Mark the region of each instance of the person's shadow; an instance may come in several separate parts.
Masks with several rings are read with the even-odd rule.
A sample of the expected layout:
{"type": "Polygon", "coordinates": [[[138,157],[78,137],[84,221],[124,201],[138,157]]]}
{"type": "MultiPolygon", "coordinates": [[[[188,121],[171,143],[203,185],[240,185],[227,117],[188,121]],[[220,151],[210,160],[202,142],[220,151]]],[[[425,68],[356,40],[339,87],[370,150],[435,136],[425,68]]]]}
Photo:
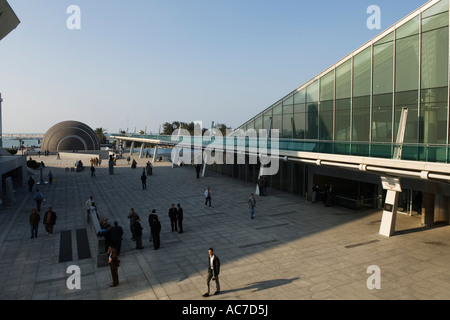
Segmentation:
{"type": "Polygon", "coordinates": [[[224,291],[221,291],[221,293],[227,293],[236,292],[236,291],[253,289],[252,293],[253,292],[256,292],[288,284],[294,281],[299,279],[299,277],[295,277],[297,278],[287,279],[277,279],[262,281],[251,283],[246,285],[246,287],[241,288],[237,289],[233,289],[224,291]]]}

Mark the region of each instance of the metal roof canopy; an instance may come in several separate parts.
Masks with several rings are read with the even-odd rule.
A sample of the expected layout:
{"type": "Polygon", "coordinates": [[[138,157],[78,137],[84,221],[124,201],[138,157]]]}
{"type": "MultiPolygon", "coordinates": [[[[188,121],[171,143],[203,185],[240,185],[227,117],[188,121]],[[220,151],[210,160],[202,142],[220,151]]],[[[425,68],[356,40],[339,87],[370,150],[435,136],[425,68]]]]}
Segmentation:
{"type": "Polygon", "coordinates": [[[1,40],[19,25],[20,21],[15,13],[10,6],[6,0],[0,0],[0,40],[1,40]]]}

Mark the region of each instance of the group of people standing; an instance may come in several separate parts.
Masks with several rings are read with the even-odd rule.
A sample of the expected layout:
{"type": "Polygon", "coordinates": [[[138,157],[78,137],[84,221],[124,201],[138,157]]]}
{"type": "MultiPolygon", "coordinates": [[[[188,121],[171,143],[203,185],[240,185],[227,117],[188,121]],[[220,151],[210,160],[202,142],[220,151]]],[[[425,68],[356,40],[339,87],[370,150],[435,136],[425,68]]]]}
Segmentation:
{"type": "MultiPolygon", "coordinates": [[[[143,228],[140,222],[141,220],[140,216],[135,212],[134,208],[131,208],[127,218],[130,219],[130,230],[132,234],[131,240],[136,241],[136,249],[144,249],[142,242],[142,237],[143,231],[142,233],[143,228]]],[[[151,213],[148,218],[148,221],[150,229],[150,236],[149,241],[153,243],[154,250],[158,250],[160,247],[160,240],[161,224],[158,217],[156,213],[156,209],[153,209],[151,213]]]]}
{"type": "Polygon", "coordinates": [[[312,203],[316,203],[319,195],[321,199],[324,206],[333,206],[334,202],[335,190],[333,189],[333,185],[331,185],[325,184],[323,189],[321,189],[315,184],[313,184],[312,191],[312,203]]]}

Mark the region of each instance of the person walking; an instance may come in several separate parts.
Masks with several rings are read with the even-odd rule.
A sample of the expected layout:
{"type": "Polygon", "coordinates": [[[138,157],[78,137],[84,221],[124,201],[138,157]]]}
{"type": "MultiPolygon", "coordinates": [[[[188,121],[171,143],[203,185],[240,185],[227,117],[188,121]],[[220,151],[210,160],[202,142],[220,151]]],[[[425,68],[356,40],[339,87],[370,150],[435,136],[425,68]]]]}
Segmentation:
{"type": "Polygon", "coordinates": [[[156,210],[154,209],[153,208],[152,213],[149,217],[149,222],[151,230],[152,239],[154,248],[154,250],[158,250],[160,247],[160,238],[161,224],[156,214],[156,210]]]}
{"type": "Polygon", "coordinates": [[[109,254],[109,258],[108,261],[110,266],[110,270],[113,282],[110,286],[111,287],[115,287],[119,285],[118,269],[120,265],[120,261],[118,258],[118,254],[116,249],[111,246],[109,246],[107,253],[109,254]]]}
{"type": "Polygon", "coordinates": [[[253,216],[255,212],[256,202],[256,200],[253,193],[250,196],[249,200],[248,201],[248,206],[250,209],[250,218],[253,219],[253,216]]]}
{"type": "Polygon", "coordinates": [[[53,181],[53,175],[51,171],[49,171],[48,176],[50,186],[51,185],[53,181]]]}
{"type": "Polygon", "coordinates": [[[168,213],[170,220],[171,224],[171,228],[172,232],[174,231],[178,231],[177,228],[177,209],[175,208],[175,204],[172,203],[171,208],[170,208],[168,213]]]}
{"type": "Polygon", "coordinates": [[[205,189],[205,207],[207,207],[208,202],[209,204],[209,208],[211,208],[211,190],[209,186],[206,191],[205,189]]]}
{"type": "Polygon", "coordinates": [[[44,199],[43,194],[38,190],[40,189],[36,189],[36,192],[34,196],[34,199],[36,203],[38,213],[39,211],[40,213],[41,204],[44,199]]]}
{"type": "Polygon", "coordinates": [[[318,188],[316,184],[313,184],[312,191],[312,203],[316,203],[317,201],[317,196],[318,188]]]}
{"type": "Polygon", "coordinates": [[[142,190],[145,190],[147,186],[146,185],[147,175],[146,177],[145,171],[145,167],[141,176],[142,188],[142,190]]]}
{"type": "Polygon", "coordinates": [[[210,281],[213,280],[216,282],[216,291],[214,294],[216,295],[220,293],[220,284],[219,280],[220,266],[220,260],[218,256],[214,254],[214,252],[213,248],[209,248],[208,253],[209,253],[208,266],[207,287],[207,292],[202,296],[207,298],[210,294],[210,281]]]}
{"type": "Polygon", "coordinates": [[[88,200],[86,202],[86,208],[88,216],[89,216],[90,212],[90,206],[91,208],[93,201],[94,203],[93,196],[90,196],[88,200]]]}
{"type": "Polygon", "coordinates": [[[44,216],[43,223],[44,223],[47,234],[47,235],[52,236],[53,232],[54,226],[56,222],[57,217],[55,212],[53,211],[51,207],[50,206],[44,216]]]}
{"type": "Polygon", "coordinates": [[[35,183],[35,181],[30,175],[28,182],[29,192],[32,192],[32,189],[35,183]]]}
{"type": "Polygon", "coordinates": [[[142,245],[142,229],[143,229],[139,221],[140,220],[135,220],[134,224],[134,228],[136,245],[136,249],[144,249],[144,247],[142,245]]]}
{"type": "Polygon", "coordinates": [[[130,230],[132,234],[132,236],[131,240],[135,241],[135,233],[134,229],[135,221],[140,219],[139,215],[136,213],[135,212],[133,207],[132,209],[131,207],[130,212],[128,216],[128,219],[130,219],[130,230]]]}
{"type": "Polygon", "coordinates": [[[178,223],[179,231],[177,232],[182,233],[183,233],[183,207],[182,209],[179,203],[177,205],[177,212],[176,219],[178,223]]]}
{"type": "Polygon", "coordinates": [[[93,164],[91,164],[91,169],[90,167],[91,174],[91,178],[95,178],[96,177],[95,174],[95,170],[96,170],[93,164]]]}
{"type": "Polygon", "coordinates": [[[40,216],[35,208],[33,208],[31,212],[30,218],[31,234],[31,238],[37,238],[38,228],[41,217],[40,216]]]}
{"type": "Polygon", "coordinates": [[[200,177],[201,166],[202,165],[198,164],[196,166],[196,176],[198,180],[200,177]]]}
{"type": "Polygon", "coordinates": [[[263,196],[264,195],[263,188],[264,183],[262,175],[258,180],[257,183],[259,192],[259,196],[263,196]]]}

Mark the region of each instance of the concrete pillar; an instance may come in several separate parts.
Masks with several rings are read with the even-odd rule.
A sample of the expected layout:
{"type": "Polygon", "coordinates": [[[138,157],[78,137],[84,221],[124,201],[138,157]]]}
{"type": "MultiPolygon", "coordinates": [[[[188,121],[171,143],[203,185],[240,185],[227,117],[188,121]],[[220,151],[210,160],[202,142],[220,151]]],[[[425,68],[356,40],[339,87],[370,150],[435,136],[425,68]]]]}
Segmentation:
{"type": "Polygon", "coordinates": [[[434,215],[435,203],[435,194],[431,193],[427,193],[425,192],[423,193],[422,202],[422,212],[421,221],[422,225],[430,227],[434,225],[434,221],[435,213],[434,215]]]}
{"type": "Polygon", "coordinates": [[[170,167],[174,168],[178,166],[179,154],[181,150],[180,147],[175,146],[173,150],[175,151],[171,154],[173,155],[172,162],[172,166],[170,167]]]}
{"type": "Polygon", "coordinates": [[[129,155],[132,156],[134,147],[134,141],[132,141],[130,149],[129,155]]]}
{"type": "Polygon", "coordinates": [[[398,204],[398,191],[388,190],[386,196],[384,209],[381,222],[379,234],[388,237],[394,236],[395,230],[396,220],[398,204]]]}
{"type": "Polygon", "coordinates": [[[139,157],[139,159],[142,159],[143,155],[143,152],[145,143],[142,142],[141,145],[139,157]]]}
{"type": "Polygon", "coordinates": [[[442,195],[443,194],[437,194],[435,200],[435,221],[438,222],[443,222],[449,225],[450,221],[450,197],[442,195]]]}
{"type": "Polygon", "coordinates": [[[156,160],[157,155],[158,151],[158,145],[155,145],[153,157],[152,162],[154,163],[156,160]]]}

